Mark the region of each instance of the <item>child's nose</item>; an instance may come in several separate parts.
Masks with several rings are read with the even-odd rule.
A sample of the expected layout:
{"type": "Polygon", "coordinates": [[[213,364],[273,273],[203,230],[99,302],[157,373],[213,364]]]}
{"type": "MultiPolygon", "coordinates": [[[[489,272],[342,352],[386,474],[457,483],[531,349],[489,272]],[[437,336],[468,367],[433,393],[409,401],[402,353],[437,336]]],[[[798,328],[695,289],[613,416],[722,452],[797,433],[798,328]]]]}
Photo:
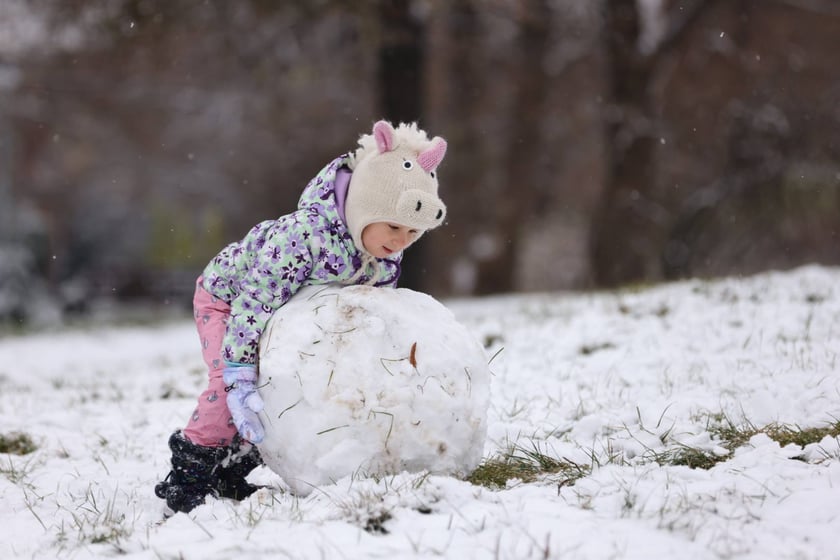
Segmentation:
{"type": "Polygon", "coordinates": [[[408,243],[409,237],[409,233],[405,231],[399,231],[396,235],[396,239],[400,246],[405,247],[408,243]]]}

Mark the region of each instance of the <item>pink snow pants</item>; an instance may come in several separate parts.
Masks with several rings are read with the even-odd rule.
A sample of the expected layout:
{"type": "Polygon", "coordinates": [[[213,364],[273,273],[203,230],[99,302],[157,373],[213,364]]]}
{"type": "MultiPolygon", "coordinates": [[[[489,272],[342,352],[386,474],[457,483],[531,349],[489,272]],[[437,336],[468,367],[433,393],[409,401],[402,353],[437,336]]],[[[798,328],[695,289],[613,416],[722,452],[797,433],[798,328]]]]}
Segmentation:
{"type": "Polygon", "coordinates": [[[202,287],[203,277],[198,277],[193,303],[194,315],[202,349],[203,358],[208,368],[208,387],[199,397],[197,406],[183,432],[184,436],[193,443],[204,446],[215,447],[228,446],[236,432],[226,400],[225,384],[222,377],[224,364],[221,352],[223,338],[225,334],[227,321],[230,314],[230,306],[225,302],[213,296],[202,287]]]}

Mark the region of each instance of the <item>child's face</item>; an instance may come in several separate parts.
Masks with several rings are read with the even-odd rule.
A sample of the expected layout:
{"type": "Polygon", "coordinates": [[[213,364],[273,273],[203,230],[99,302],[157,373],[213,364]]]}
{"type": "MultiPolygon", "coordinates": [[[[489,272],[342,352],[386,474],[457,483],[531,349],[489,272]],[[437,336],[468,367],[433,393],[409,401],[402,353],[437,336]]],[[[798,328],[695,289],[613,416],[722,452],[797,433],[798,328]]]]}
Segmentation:
{"type": "Polygon", "coordinates": [[[375,257],[380,258],[385,258],[401,251],[416,240],[420,233],[418,230],[392,223],[386,222],[376,222],[366,226],[362,232],[362,242],[366,250],[375,257]]]}

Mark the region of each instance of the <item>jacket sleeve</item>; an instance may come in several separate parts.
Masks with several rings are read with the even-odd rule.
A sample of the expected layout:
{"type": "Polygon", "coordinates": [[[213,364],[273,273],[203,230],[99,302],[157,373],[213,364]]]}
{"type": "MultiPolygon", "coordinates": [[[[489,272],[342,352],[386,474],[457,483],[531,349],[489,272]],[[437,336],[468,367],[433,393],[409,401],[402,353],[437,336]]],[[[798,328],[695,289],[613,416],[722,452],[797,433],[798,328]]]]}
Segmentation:
{"type": "Polygon", "coordinates": [[[222,347],[222,356],[227,361],[236,363],[257,364],[260,336],[273,313],[293,296],[310,276],[313,266],[313,259],[308,228],[296,220],[290,220],[286,223],[280,223],[267,233],[264,244],[255,252],[254,259],[241,279],[239,294],[232,300],[230,314],[222,347]]]}

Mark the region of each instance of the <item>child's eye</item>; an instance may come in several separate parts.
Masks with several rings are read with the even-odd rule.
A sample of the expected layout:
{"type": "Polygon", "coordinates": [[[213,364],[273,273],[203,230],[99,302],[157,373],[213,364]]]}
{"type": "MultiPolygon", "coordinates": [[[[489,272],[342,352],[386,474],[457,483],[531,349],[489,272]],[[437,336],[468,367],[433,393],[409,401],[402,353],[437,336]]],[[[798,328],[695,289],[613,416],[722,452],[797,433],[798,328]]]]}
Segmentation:
{"type": "Polygon", "coordinates": [[[413,162],[409,160],[404,160],[403,164],[402,165],[405,170],[411,170],[413,167],[413,162]]]}
{"type": "Polygon", "coordinates": [[[390,229],[393,230],[398,230],[399,228],[399,226],[393,225],[389,225],[390,229]]]}

